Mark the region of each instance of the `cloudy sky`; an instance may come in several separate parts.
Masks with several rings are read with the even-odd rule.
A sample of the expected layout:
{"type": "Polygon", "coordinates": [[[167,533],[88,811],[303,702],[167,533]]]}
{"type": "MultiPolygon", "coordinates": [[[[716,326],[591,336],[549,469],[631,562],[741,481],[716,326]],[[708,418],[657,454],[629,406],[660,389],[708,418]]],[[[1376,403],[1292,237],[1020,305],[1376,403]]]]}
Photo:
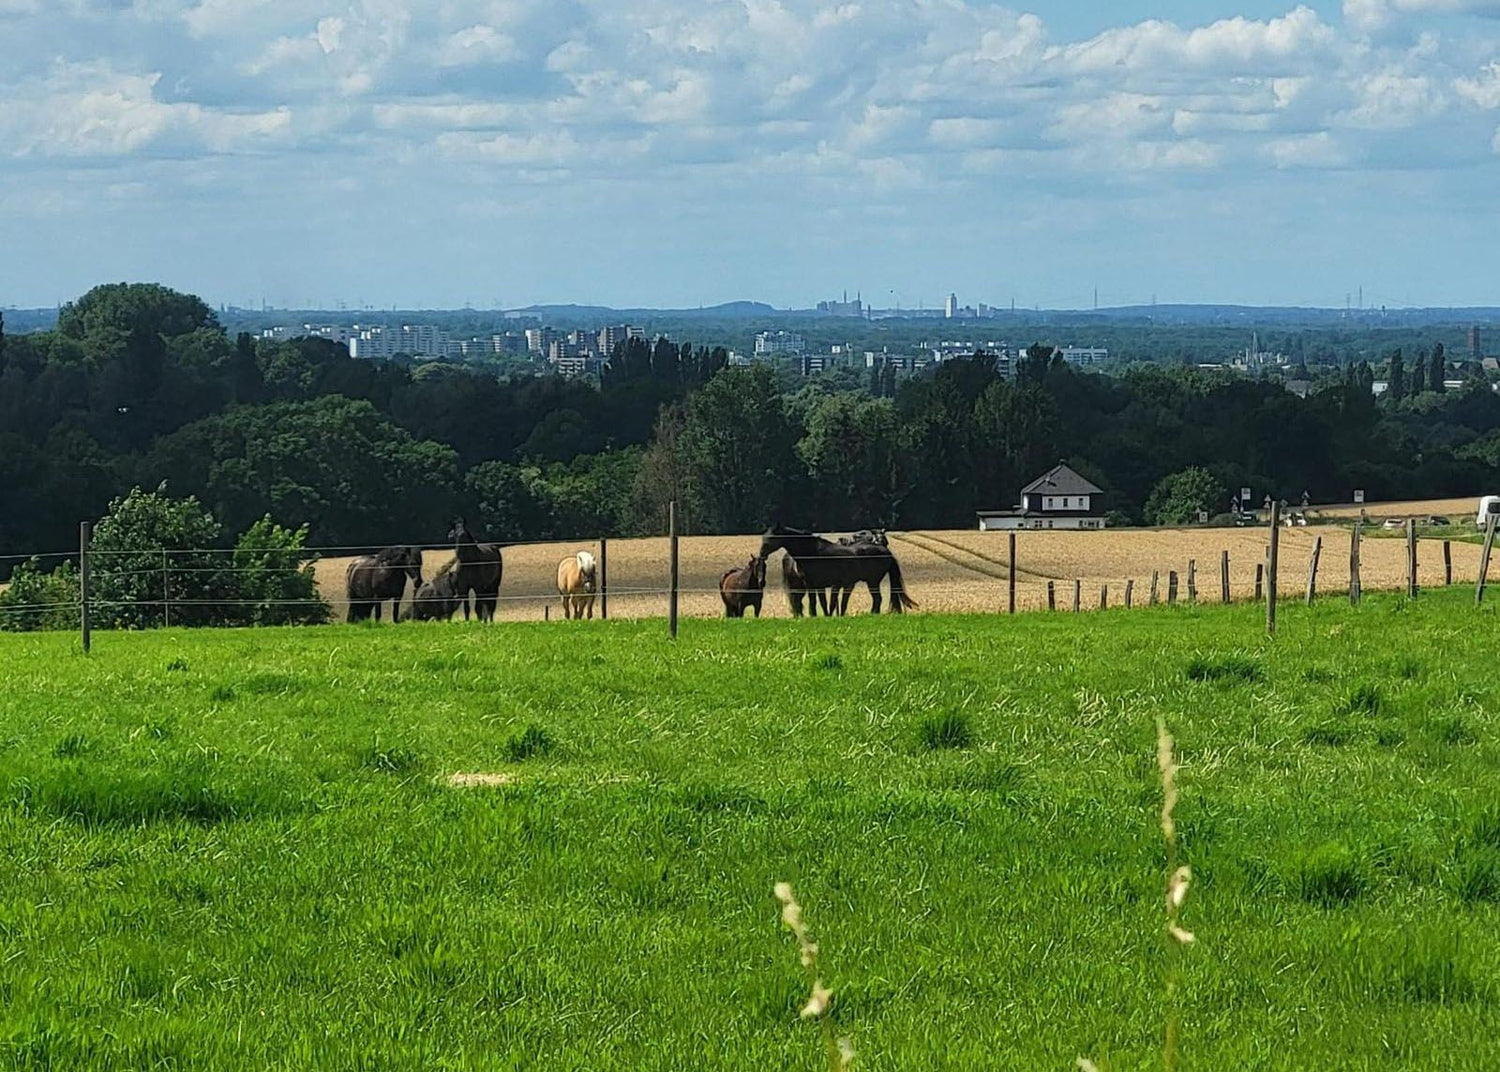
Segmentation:
{"type": "Polygon", "coordinates": [[[518,306],[536,301],[681,306],[748,298],[801,307],[849,289],[879,304],[937,304],[952,289],[965,301],[1067,307],[1159,301],[1340,305],[1361,286],[1370,305],[1500,304],[1500,0],[1348,0],[1294,5],[1257,0],[1059,0],[1011,6],[981,0],[0,0],[0,305],[53,305],[105,280],[159,280],[222,303],[518,306]]]}

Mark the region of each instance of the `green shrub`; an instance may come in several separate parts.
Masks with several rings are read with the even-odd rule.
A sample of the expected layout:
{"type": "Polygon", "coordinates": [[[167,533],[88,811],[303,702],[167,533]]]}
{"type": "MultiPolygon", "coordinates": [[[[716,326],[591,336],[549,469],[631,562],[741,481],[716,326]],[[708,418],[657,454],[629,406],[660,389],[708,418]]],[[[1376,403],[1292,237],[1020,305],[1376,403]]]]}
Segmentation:
{"type": "Polygon", "coordinates": [[[79,584],[76,569],[71,562],[65,561],[50,573],[43,572],[40,559],[34,558],[13,570],[9,586],[0,596],[0,631],[27,632],[77,629],[79,624],[79,584]]]}

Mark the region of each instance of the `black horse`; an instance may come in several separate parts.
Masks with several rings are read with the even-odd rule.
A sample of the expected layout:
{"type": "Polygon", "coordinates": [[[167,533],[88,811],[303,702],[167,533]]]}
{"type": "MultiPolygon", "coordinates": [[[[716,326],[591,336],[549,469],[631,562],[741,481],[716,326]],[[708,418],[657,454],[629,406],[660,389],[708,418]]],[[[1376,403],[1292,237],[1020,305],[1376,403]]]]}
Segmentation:
{"type": "Polygon", "coordinates": [[[460,594],[458,588],[458,575],[456,569],[445,569],[426,584],[421,585],[413,597],[409,618],[419,621],[437,620],[444,621],[450,619],[461,603],[466,603],[467,593],[460,594]]]}
{"type": "Polygon", "coordinates": [[[454,541],[456,561],[456,584],[466,621],[470,619],[469,600],[470,592],[474,597],[474,616],[483,621],[493,621],[503,576],[503,558],[499,544],[479,543],[462,518],[457,518],[448,536],[454,541]]]}
{"type": "Polygon", "coordinates": [[[392,546],[372,555],[361,556],[350,562],[346,574],[346,590],[349,603],[348,620],[352,622],[364,621],[373,616],[377,622],[381,620],[382,602],[393,600],[392,621],[399,621],[399,605],[407,579],[411,580],[414,593],[422,584],[422,557],[420,549],[410,546],[392,546]]]}
{"type": "MultiPolygon", "coordinates": [[[[872,613],[879,613],[882,606],[881,582],[889,575],[891,582],[891,611],[898,613],[919,606],[906,594],[900,567],[887,545],[872,542],[844,545],[804,531],[776,525],[764,534],[760,552],[762,559],[782,549],[795,561],[795,565],[806,581],[806,588],[816,596],[827,590],[833,591],[838,612],[846,610],[849,591],[860,582],[868,586],[872,598],[872,613]],[[842,591],[842,601],[837,598],[842,591]]],[[[825,614],[835,610],[832,604],[825,606],[825,614]]]]}
{"type": "Polygon", "coordinates": [[[825,615],[829,615],[829,602],[827,590],[814,590],[790,553],[782,556],[782,576],[790,607],[794,617],[802,618],[805,603],[813,618],[818,616],[820,604],[825,615]]]}

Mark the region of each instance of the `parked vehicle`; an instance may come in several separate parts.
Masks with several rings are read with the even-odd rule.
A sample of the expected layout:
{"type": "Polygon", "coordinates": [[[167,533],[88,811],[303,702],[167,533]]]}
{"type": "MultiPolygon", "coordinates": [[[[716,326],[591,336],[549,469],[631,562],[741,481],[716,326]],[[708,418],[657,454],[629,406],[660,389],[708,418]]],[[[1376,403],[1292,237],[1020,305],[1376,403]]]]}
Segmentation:
{"type": "Polygon", "coordinates": [[[1431,526],[1448,526],[1452,523],[1449,518],[1439,515],[1431,515],[1424,520],[1424,524],[1431,526]]]}
{"type": "Polygon", "coordinates": [[[1406,523],[1405,519],[1393,518],[1388,518],[1382,523],[1382,528],[1388,530],[1401,529],[1405,527],[1406,523]]]}
{"type": "Polygon", "coordinates": [[[1500,496],[1494,495],[1483,496],[1479,501],[1476,519],[1476,525],[1481,528],[1485,528],[1492,517],[1500,518],[1500,496]]]}

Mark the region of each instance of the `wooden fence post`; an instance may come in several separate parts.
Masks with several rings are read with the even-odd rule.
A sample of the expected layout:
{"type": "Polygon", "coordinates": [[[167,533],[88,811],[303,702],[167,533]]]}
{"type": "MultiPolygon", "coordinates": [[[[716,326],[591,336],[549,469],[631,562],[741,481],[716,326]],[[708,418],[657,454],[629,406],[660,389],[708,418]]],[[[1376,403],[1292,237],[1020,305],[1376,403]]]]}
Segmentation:
{"type": "Polygon", "coordinates": [[[1007,604],[1008,614],[1016,614],[1016,602],[1017,574],[1016,559],[1017,537],[1015,532],[1010,532],[1009,537],[1008,590],[1008,600],[1007,604]]]}
{"type": "Polygon", "coordinates": [[[679,588],[679,545],[678,522],[678,504],[674,498],[669,505],[669,539],[670,543],[669,558],[669,633],[674,640],[678,634],[679,588]]]}
{"type": "Polygon", "coordinates": [[[1417,541],[1415,519],[1408,519],[1406,528],[1407,546],[1407,592],[1408,598],[1415,599],[1418,595],[1418,585],[1417,576],[1418,564],[1417,541]]]}
{"type": "Polygon", "coordinates": [[[1276,625],[1276,611],[1278,588],[1279,538],[1281,515],[1280,504],[1278,500],[1273,502],[1270,522],[1271,526],[1267,565],[1266,591],[1267,595],[1267,630],[1269,635],[1274,636],[1276,625]]]}
{"type": "Polygon", "coordinates": [[[544,603],[544,622],[550,622],[550,603],[544,603]]]}
{"type": "Polygon", "coordinates": [[[1178,594],[1178,574],[1175,570],[1168,573],[1168,586],[1167,601],[1169,605],[1176,605],[1178,594]]]}
{"type": "Polygon", "coordinates": [[[1127,610],[1132,609],[1133,603],[1133,597],[1134,579],[1126,580],[1124,603],[1127,610]]]}
{"type": "Polygon", "coordinates": [[[601,537],[599,542],[600,546],[600,554],[598,566],[599,575],[598,579],[601,620],[608,620],[608,537],[601,537]]]}
{"type": "Polygon", "coordinates": [[[1313,604],[1316,594],[1316,585],[1322,542],[1322,536],[1316,538],[1314,547],[1310,561],[1306,592],[1306,601],[1309,606],[1313,604]]]}
{"type": "Polygon", "coordinates": [[[86,654],[91,651],[90,586],[90,564],[91,522],[80,522],[80,559],[79,574],[80,596],[80,620],[82,647],[86,654]]]}
{"type": "Polygon", "coordinates": [[[1256,569],[1254,591],[1254,601],[1259,602],[1264,598],[1264,584],[1265,562],[1256,564],[1256,569]]]}
{"type": "Polygon", "coordinates": [[[1360,562],[1362,531],[1361,523],[1356,522],[1351,535],[1350,570],[1350,595],[1351,605],[1358,606],[1361,600],[1362,590],[1360,562]]]}
{"type": "Polygon", "coordinates": [[[1189,603],[1196,604],[1197,600],[1196,569],[1196,561],[1190,559],[1188,566],[1187,577],[1187,591],[1189,603]]]}
{"type": "Polygon", "coordinates": [[[1230,570],[1230,562],[1229,553],[1226,549],[1221,555],[1221,603],[1228,605],[1231,601],[1230,570]]]}
{"type": "Polygon", "coordinates": [[[1149,597],[1149,606],[1157,606],[1159,602],[1159,571],[1153,569],[1151,577],[1149,597]]]}
{"type": "Polygon", "coordinates": [[[1485,537],[1482,550],[1479,577],[1476,589],[1476,606],[1481,605],[1483,601],[1492,550],[1496,539],[1497,523],[1500,519],[1496,514],[1490,514],[1487,519],[1485,537]]]}
{"type": "Polygon", "coordinates": [[[1049,580],[1047,584],[1047,607],[1049,611],[1056,611],[1056,600],[1055,581],[1049,580]]]}
{"type": "Polygon", "coordinates": [[[1081,579],[1075,578],[1073,596],[1073,612],[1077,613],[1081,611],[1081,579]]]}
{"type": "Polygon", "coordinates": [[[1444,573],[1445,577],[1444,582],[1445,586],[1451,586],[1453,582],[1451,545],[1450,540],[1443,540],[1444,573]]]}
{"type": "Polygon", "coordinates": [[[1101,585],[1099,609],[1104,610],[1108,609],[1108,584],[1101,585]]]}

